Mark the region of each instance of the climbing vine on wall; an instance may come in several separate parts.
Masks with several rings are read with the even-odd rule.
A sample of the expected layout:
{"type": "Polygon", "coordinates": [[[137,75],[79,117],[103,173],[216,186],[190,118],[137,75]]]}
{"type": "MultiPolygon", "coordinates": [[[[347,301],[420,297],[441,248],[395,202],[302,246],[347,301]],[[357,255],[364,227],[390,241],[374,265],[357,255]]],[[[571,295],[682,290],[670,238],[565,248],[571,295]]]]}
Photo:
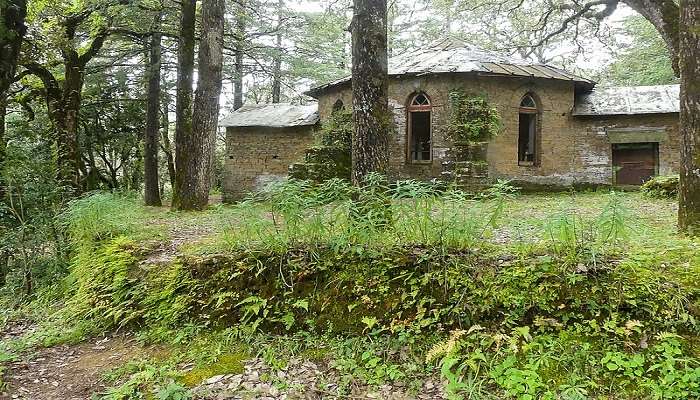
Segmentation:
{"type": "Polygon", "coordinates": [[[289,172],[290,178],[322,182],[333,178],[350,179],[351,157],[352,113],[342,110],[337,110],[324,123],[316,138],[317,144],[307,150],[303,161],[292,165],[289,172]]]}
{"type": "Polygon", "coordinates": [[[452,90],[449,95],[451,113],[447,127],[447,138],[455,142],[480,142],[487,141],[498,134],[501,129],[501,119],[497,109],[489,104],[484,96],[478,95],[470,95],[461,90],[452,90]]]}

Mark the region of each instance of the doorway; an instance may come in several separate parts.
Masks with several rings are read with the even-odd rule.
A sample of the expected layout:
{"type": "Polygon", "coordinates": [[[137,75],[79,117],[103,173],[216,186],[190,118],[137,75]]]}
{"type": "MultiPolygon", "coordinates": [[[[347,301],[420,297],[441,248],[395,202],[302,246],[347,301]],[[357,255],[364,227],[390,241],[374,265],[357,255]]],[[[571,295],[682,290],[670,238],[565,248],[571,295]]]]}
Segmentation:
{"type": "Polygon", "coordinates": [[[657,175],[658,167],[658,143],[620,143],[612,145],[612,161],[614,173],[615,184],[620,185],[640,185],[657,175]]]}

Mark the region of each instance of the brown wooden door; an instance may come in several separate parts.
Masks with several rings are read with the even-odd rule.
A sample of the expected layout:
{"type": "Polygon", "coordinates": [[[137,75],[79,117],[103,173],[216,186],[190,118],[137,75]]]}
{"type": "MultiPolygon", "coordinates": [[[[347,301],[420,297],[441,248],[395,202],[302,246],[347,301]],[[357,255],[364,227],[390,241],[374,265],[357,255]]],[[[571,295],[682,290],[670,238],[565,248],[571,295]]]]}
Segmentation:
{"type": "Polygon", "coordinates": [[[656,175],[658,163],[658,143],[626,143],[624,144],[613,144],[612,152],[615,175],[615,183],[619,185],[640,185],[652,177],[656,175]]]}

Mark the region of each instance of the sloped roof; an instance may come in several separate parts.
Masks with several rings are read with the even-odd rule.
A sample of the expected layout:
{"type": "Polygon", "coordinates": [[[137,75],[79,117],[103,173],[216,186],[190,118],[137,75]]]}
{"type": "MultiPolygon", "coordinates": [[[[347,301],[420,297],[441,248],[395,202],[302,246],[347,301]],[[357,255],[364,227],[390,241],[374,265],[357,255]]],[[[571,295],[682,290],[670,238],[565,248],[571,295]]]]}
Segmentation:
{"type": "Polygon", "coordinates": [[[293,105],[286,103],[276,103],[272,104],[255,104],[245,105],[227,116],[220,121],[219,125],[225,127],[287,127],[315,125],[319,121],[318,107],[316,104],[303,106],[299,105],[293,105]]]}
{"type": "MultiPolygon", "coordinates": [[[[389,61],[388,72],[390,76],[474,72],[507,76],[528,77],[573,81],[591,89],[594,85],[593,81],[574,75],[559,68],[544,64],[538,64],[514,57],[487,51],[455,39],[447,38],[435,41],[424,47],[392,57],[389,61]]],[[[351,77],[347,76],[332,82],[312,88],[305,93],[315,97],[327,89],[349,81],[351,77]]]]}
{"type": "Polygon", "coordinates": [[[655,86],[615,87],[599,87],[588,93],[581,94],[576,97],[573,115],[622,115],[668,113],[678,113],[680,108],[679,99],[680,89],[679,85],[659,85],[655,86]]]}

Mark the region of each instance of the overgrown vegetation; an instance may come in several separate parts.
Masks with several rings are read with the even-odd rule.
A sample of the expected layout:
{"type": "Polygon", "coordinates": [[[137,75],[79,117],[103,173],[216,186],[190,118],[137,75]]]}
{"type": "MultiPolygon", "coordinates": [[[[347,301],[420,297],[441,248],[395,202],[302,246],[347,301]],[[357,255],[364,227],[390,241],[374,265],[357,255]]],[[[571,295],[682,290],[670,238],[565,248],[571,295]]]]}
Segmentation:
{"type": "Polygon", "coordinates": [[[388,186],[381,177],[371,177],[360,190],[337,178],[319,185],[293,180],[276,185],[237,206],[215,208],[199,218],[217,220],[216,233],[203,242],[183,248],[184,254],[172,262],[151,264],[144,262],[163,236],[158,220],[144,233],[143,220],[191,218],[186,214],[155,216],[128,197],[99,193],[74,202],[64,217],[73,251],[70,272],[53,298],[66,299],[62,310],[44,319],[43,328],[32,339],[46,344],[80,340],[89,335],[115,329],[133,329],[147,343],[204,343],[199,353],[214,355],[189,372],[178,370],[177,363],[194,358],[192,351],[134,364],[114,373],[115,388],[106,398],[119,399],[141,392],[187,394],[187,388],[216,373],[236,372],[241,360],[256,354],[280,369],[291,355],[324,359],[348,377],[375,384],[398,380],[417,381],[435,371],[442,374],[455,398],[499,397],[522,398],[581,398],[613,395],[617,398],[688,398],[698,395],[698,331],[700,243],[673,236],[672,227],[658,228],[655,236],[629,207],[642,197],[615,193],[577,196],[596,199],[596,206],[567,205],[563,195],[518,197],[506,182],[476,196],[448,187],[407,180],[388,186]],[[376,198],[377,212],[352,213],[352,197],[376,198]],[[532,210],[551,210],[542,216],[532,210]],[[390,207],[390,218],[381,210],[390,207]]]}
{"type": "Polygon", "coordinates": [[[485,96],[479,95],[471,95],[459,90],[454,90],[449,93],[450,110],[451,114],[448,122],[446,136],[450,140],[457,143],[480,142],[484,142],[488,141],[499,133],[501,129],[501,121],[500,116],[496,108],[489,104],[485,96]]]}
{"type": "Polygon", "coordinates": [[[671,176],[661,176],[655,177],[644,183],[641,187],[641,191],[646,195],[653,198],[677,198],[678,195],[679,175],[673,175],[671,176]]]}
{"type": "Polygon", "coordinates": [[[350,151],[352,130],[352,113],[342,109],[333,112],[324,123],[322,128],[317,134],[316,138],[317,144],[311,148],[307,150],[303,162],[293,164],[290,168],[290,176],[295,179],[304,180],[310,180],[317,183],[336,178],[349,180],[351,167],[350,151]]]}

